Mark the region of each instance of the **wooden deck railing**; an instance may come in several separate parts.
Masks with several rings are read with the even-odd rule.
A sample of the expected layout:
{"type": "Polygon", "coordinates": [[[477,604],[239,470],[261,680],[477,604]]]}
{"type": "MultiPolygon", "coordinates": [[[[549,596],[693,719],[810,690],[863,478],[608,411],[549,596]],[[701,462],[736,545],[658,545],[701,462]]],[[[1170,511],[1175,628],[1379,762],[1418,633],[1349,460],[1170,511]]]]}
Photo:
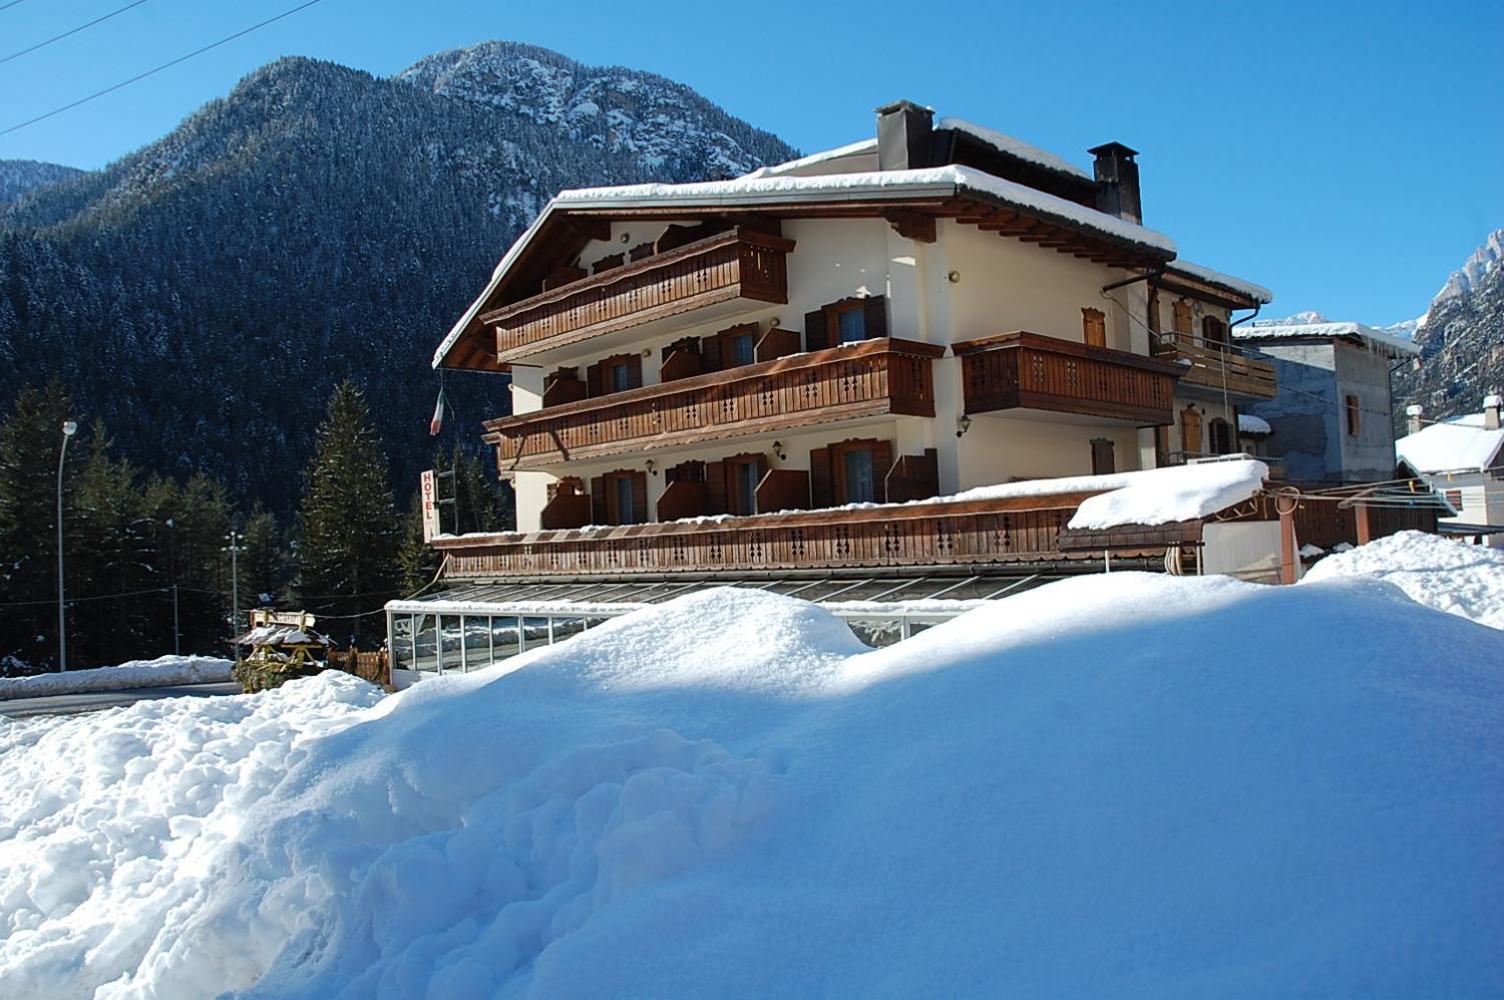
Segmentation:
{"type": "Polygon", "coordinates": [[[584,529],[443,538],[432,543],[448,555],[446,577],[462,581],[564,575],[679,572],[719,573],[776,570],[983,565],[1099,558],[1100,553],[1065,553],[1059,545],[1061,531],[1087,492],[1004,500],[924,503],[853,510],[839,509],[796,514],[754,515],[713,522],[674,522],[584,529]]]}
{"type": "Polygon", "coordinates": [[[749,230],[736,229],[587,277],[484,314],[480,320],[497,328],[498,360],[507,362],[657,319],[738,298],[777,304],[787,303],[786,255],[795,243],[777,236],[749,230]]]}
{"type": "Polygon", "coordinates": [[[497,447],[503,468],[544,467],[568,460],[641,452],[645,447],[688,444],[745,435],[769,433],[816,423],[889,414],[934,417],[932,361],[944,347],[896,339],[875,339],[850,345],[638,388],[486,422],[486,441],[497,447]]]}
{"type": "Polygon", "coordinates": [[[966,412],[975,413],[1020,408],[1029,408],[1133,421],[1140,424],[1171,424],[1175,381],[1183,372],[1183,366],[1164,360],[1021,331],[955,344],[955,353],[961,357],[966,412]]]}
{"type": "Polygon", "coordinates": [[[1187,342],[1176,342],[1169,357],[1184,359],[1191,362],[1181,381],[1221,391],[1271,400],[1278,394],[1274,363],[1243,356],[1230,349],[1223,350],[1187,342]]]}

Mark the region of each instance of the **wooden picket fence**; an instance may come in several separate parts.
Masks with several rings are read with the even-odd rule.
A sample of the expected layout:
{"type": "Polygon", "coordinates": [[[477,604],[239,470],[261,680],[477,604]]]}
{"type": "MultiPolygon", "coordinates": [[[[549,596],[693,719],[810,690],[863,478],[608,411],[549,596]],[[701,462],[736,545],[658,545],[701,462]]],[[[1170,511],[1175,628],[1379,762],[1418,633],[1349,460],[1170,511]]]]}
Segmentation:
{"type": "Polygon", "coordinates": [[[373,683],[387,687],[391,686],[391,673],[389,657],[385,649],[372,652],[362,652],[353,646],[347,651],[332,649],[328,650],[328,664],[330,668],[337,669],[373,683]]]}

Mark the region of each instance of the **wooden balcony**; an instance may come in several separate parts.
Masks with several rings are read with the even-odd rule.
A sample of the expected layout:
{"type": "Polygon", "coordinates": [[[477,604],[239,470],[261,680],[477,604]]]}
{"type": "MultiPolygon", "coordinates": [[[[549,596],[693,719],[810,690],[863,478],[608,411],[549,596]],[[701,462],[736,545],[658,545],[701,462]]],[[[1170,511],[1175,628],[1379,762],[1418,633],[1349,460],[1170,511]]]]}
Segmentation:
{"type": "Polygon", "coordinates": [[[1130,421],[1140,425],[1171,424],[1175,382],[1184,372],[1183,366],[1169,361],[1021,331],[955,344],[954,351],[961,359],[966,412],[977,413],[1023,408],[1130,421]]]}
{"type": "Polygon", "coordinates": [[[661,383],[488,421],[485,441],[496,446],[503,469],[541,468],[572,460],[641,453],[645,449],[770,433],[817,424],[886,415],[935,416],[931,363],[945,348],[916,342],[884,338],[661,383]]]}
{"type": "Polygon", "coordinates": [[[735,229],[580,279],[481,315],[481,322],[495,326],[499,361],[508,362],[655,320],[738,299],[759,303],[787,303],[786,255],[795,243],[774,235],[743,229],[735,229]]]}
{"type": "Polygon", "coordinates": [[[1184,342],[1174,342],[1161,358],[1182,359],[1191,363],[1182,378],[1182,383],[1206,388],[1219,393],[1225,389],[1230,394],[1266,399],[1276,398],[1278,391],[1274,363],[1244,356],[1228,348],[1222,349],[1192,342],[1188,337],[1184,342]]]}
{"type": "MultiPolygon", "coordinates": [[[[712,574],[772,570],[827,570],[853,568],[971,566],[1100,560],[1100,550],[1087,553],[1062,550],[1061,533],[1078,504],[1091,493],[1064,493],[1050,496],[960,502],[940,501],[852,510],[843,509],[737,517],[715,522],[671,522],[588,529],[445,537],[432,543],[447,555],[446,577],[455,580],[486,580],[560,576],[612,576],[621,574],[694,573],[712,574]]],[[[1158,537],[1144,551],[1162,557],[1166,543],[1158,537]]]]}

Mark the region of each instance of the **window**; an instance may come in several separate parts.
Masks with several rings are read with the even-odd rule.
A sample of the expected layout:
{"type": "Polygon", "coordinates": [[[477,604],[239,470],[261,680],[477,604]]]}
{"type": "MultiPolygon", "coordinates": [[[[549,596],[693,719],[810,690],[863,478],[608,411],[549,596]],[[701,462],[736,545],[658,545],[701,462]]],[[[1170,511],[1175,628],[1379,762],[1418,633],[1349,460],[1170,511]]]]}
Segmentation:
{"type": "Polygon", "coordinates": [[[843,455],[843,464],[845,493],[844,502],[848,503],[871,502],[875,500],[872,453],[866,449],[846,451],[843,455]]]}
{"type": "Polygon", "coordinates": [[[1088,346],[1106,347],[1106,338],[1105,315],[1101,310],[1093,308],[1082,308],[1084,341],[1088,346]]]}
{"type": "Polygon", "coordinates": [[[806,349],[813,351],[848,343],[888,336],[885,298],[881,296],[847,298],[824,306],[805,315],[805,333],[806,349]]]}
{"type": "Polygon", "coordinates": [[[611,366],[610,371],[610,379],[612,392],[621,392],[632,388],[630,371],[625,363],[618,363],[611,366]]]}
{"type": "Polygon", "coordinates": [[[1346,431],[1349,436],[1357,437],[1360,429],[1360,409],[1359,396],[1348,393],[1345,397],[1345,408],[1346,431]]]}
{"type": "Polygon", "coordinates": [[[1214,418],[1208,425],[1211,453],[1218,455],[1224,455],[1232,453],[1233,449],[1231,427],[1230,421],[1220,418],[1214,418]]]}
{"type": "Polygon", "coordinates": [[[587,368],[587,378],[588,396],[593,397],[640,387],[642,383],[642,373],[641,356],[634,353],[609,357],[587,368]]]}
{"type": "Polygon", "coordinates": [[[1218,350],[1226,350],[1228,343],[1227,326],[1220,318],[1208,315],[1202,318],[1202,330],[1203,346],[1218,350]]]}
{"type": "Polygon", "coordinates": [[[841,307],[835,314],[837,333],[836,342],[840,344],[852,343],[866,339],[864,316],[859,303],[841,307]]]}
{"type": "Polygon", "coordinates": [[[734,366],[750,365],[755,362],[756,337],[751,331],[734,335],[730,340],[730,363],[734,366]]]}
{"type": "Polygon", "coordinates": [[[646,473],[637,471],[617,470],[591,479],[591,502],[593,522],[599,524],[621,525],[645,523],[648,519],[646,473]]]}
{"type": "Polygon", "coordinates": [[[761,477],[759,467],[751,462],[742,462],[735,465],[737,481],[736,488],[738,510],[735,513],[744,514],[757,514],[756,497],[756,490],[761,477]]]}
{"type": "Polygon", "coordinates": [[[618,523],[633,523],[637,520],[633,507],[633,485],[631,479],[626,477],[619,477],[613,480],[615,490],[616,516],[618,523]]]}

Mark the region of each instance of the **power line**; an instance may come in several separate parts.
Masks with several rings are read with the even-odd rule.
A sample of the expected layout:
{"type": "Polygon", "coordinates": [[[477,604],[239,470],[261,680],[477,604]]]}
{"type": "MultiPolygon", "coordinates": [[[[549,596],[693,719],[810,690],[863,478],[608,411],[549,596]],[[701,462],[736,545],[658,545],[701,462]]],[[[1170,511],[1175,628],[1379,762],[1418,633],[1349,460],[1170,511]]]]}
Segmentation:
{"type": "MultiPolygon", "coordinates": [[[[65,105],[4,129],[0,131],[1,137],[72,109],[130,85],[294,14],[314,5],[321,0],[308,0],[300,5],[153,68],[65,105]]],[[[12,4],[22,1],[12,0],[12,4]]]]}
{"type": "Polygon", "coordinates": [[[2,12],[23,2],[23,0],[9,0],[11,1],[0,6],[0,12],[2,12]]]}
{"type": "Polygon", "coordinates": [[[7,62],[56,42],[100,23],[146,2],[146,0],[133,0],[133,2],[101,16],[91,21],[6,56],[0,58],[0,64],[7,62]]]}

